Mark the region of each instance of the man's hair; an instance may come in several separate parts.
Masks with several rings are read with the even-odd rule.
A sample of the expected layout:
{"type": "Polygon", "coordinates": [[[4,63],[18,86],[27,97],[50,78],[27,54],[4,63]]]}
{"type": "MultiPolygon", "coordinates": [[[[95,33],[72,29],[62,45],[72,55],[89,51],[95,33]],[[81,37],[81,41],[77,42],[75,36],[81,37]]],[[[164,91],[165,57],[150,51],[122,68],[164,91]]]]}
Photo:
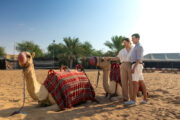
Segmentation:
{"type": "Polygon", "coordinates": [[[136,33],[132,35],[132,37],[135,36],[135,37],[140,39],[140,35],[137,33],[136,33]]]}
{"type": "Polygon", "coordinates": [[[130,39],[128,38],[124,38],[123,41],[130,42],[130,39]]]}

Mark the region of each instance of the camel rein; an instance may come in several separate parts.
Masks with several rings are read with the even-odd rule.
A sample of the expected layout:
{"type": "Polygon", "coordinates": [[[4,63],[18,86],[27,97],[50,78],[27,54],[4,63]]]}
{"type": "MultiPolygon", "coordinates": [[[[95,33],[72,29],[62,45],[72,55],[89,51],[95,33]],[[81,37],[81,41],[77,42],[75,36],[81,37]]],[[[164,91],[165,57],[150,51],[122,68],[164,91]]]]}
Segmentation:
{"type": "Polygon", "coordinates": [[[23,103],[21,107],[20,106],[19,110],[13,112],[10,116],[12,116],[16,114],[23,113],[21,114],[26,114],[26,112],[21,112],[24,107],[25,101],[25,74],[24,76],[25,72],[25,68],[24,67],[22,72],[23,74],[23,103]]]}

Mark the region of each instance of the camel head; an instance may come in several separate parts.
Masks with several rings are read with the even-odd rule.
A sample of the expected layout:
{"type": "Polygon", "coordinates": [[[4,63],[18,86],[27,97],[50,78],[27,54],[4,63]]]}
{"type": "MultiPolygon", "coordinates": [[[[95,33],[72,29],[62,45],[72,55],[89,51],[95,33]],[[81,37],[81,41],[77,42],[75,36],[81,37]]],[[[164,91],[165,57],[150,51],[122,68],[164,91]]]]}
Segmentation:
{"type": "Polygon", "coordinates": [[[89,59],[89,63],[92,65],[95,65],[103,69],[110,69],[111,63],[111,62],[109,58],[110,57],[93,57],[89,59]]]}
{"type": "Polygon", "coordinates": [[[32,54],[28,52],[22,52],[20,53],[19,53],[18,57],[19,65],[22,67],[27,67],[31,65],[32,63],[33,65],[33,59],[35,55],[35,53],[32,53],[32,54]]]}

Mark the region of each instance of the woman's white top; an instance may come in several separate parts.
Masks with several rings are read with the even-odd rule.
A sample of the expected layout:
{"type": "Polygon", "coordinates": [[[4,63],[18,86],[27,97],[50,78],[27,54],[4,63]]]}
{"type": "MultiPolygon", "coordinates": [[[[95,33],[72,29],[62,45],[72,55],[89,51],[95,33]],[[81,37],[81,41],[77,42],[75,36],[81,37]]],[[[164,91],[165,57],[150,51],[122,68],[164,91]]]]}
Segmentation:
{"type": "Polygon", "coordinates": [[[129,51],[129,53],[126,48],[122,48],[124,49],[120,50],[117,56],[117,57],[121,58],[120,59],[121,64],[123,62],[131,62],[131,59],[132,47],[129,51]]]}

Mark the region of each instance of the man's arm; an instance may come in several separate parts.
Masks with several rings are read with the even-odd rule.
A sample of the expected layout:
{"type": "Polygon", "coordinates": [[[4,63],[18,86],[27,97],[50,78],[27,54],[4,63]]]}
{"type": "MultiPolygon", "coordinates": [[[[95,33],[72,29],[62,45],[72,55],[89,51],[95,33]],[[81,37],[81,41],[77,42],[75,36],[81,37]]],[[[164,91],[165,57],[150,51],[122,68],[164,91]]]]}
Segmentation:
{"type": "Polygon", "coordinates": [[[138,60],[140,59],[136,60],[136,62],[134,66],[133,67],[131,72],[134,73],[135,72],[135,68],[136,68],[139,63],[140,65],[140,60],[138,60]]]}

